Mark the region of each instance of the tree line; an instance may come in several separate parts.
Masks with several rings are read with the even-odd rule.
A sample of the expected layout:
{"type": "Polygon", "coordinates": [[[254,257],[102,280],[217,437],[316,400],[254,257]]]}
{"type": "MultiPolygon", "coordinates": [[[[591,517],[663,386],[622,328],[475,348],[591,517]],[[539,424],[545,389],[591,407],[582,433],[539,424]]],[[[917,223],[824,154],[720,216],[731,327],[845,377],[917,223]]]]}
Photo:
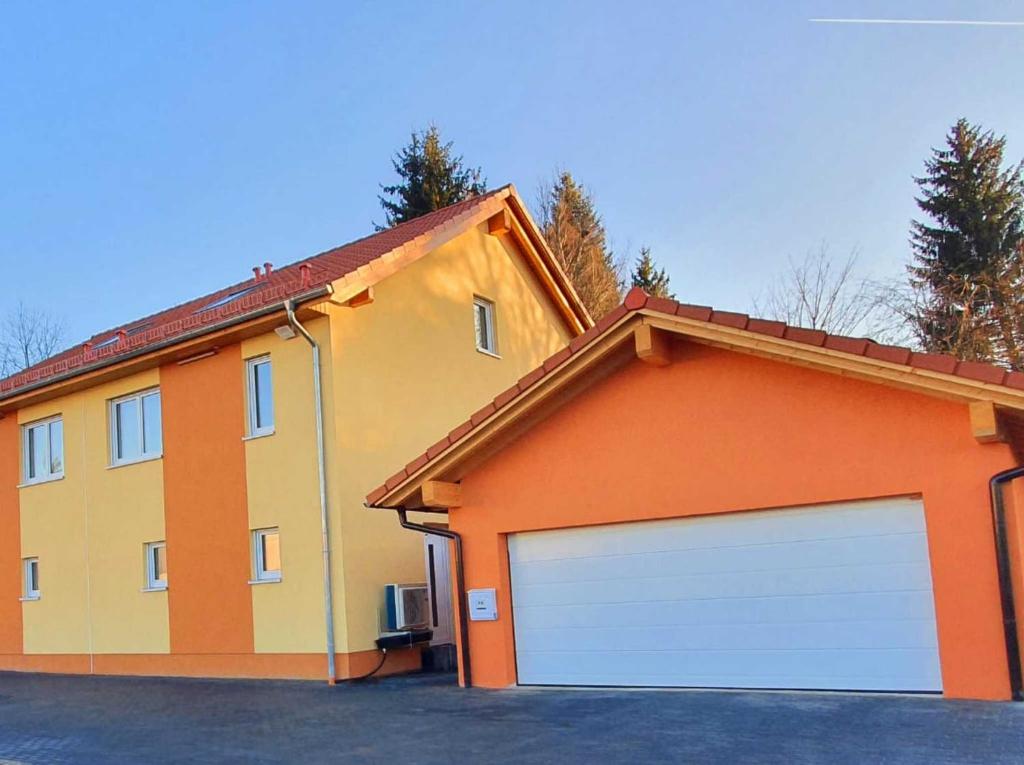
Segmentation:
{"type": "MultiPolygon", "coordinates": [[[[910,258],[904,278],[881,283],[857,276],[858,252],[837,260],[824,243],[800,261],[791,261],[754,303],[754,312],[769,318],[839,334],[864,334],[881,341],[911,345],[930,352],[947,353],[963,359],[993,362],[1021,371],[1024,364],[1024,162],[1005,166],[1006,138],[960,118],[948,133],[943,147],[933,149],[921,176],[914,178],[920,193],[915,199],[923,217],[910,223],[910,258]]],[[[542,184],[535,205],[541,231],[591,314],[597,318],[620,302],[626,286],[639,286],[652,295],[672,297],[669,274],[656,263],[649,248],[642,247],[630,267],[612,251],[592,194],[564,169],[549,184],[542,184]]],[[[480,169],[469,170],[434,126],[413,135],[410,144],[397,154],[393,165],[401,181],[382,188],[381,203],[391,225],[483,192],[485,186],[480,169]]]]}
{"type": "MultiPolygon", "coordinates": [[[[627,275],[627,262],[612,251],[607,234],[591,193],[576,181],[571,172],[560,170],[551,182],[540,184],[535,202],[535,211],[542,233],[591,316],[599,317],[620,303],[627,280],[631,286],[640,286],[653,295],[669,296],[669,278],[664,269],[657,267],[648,247],[641,248],[631,272],[627,275]]],[[[480,167],[467,167],[462,156],[453,153],[453,143],[443,141],[438,128],[433,125],[424,130],[412,133],[409,143],[398,151],[391,163],[399,181],[382,185],[378,198],[385,215],[385,226],[374,224],[378,230],[399,224],[429,212],[483,193],[487,185],[480,167]]]]}
{"type": "Polygon", "coordinates": [[[773,318],[841,334],[862,333],[876,339],[970,360],[994,363],[1024,371],[1024,161],[1009,165],[1005,160],[1006,138],[961,118],[951,127],[942,146],[933,149],[925,161],[923,174],[914,178],[919,193],[914,197],[922,218],[911,220],[909,236],[910,258],[903,278],[879,283],[856,275],[857,252],[840,261],[833,258],[825,245],[800,261],[793,261],[755,303],[757,309],[773,318]]]}
{"type": "MultiPolygon", "coordinates": [[[[995,363],[1024,371],[1024,162],[1006,164],[1006,138],[961,118],[925,161],[923,175],[914,178],[919,191],[915,201],[923,217],[910,222],[910,256],[904,279],[881,283],[857,275],[858,252],[838,260],[824,243],[799,261],[792,259],[754,302],[754,312],[765,317],[839,334],[857,334],[965,359],[995,363]]],[[[568,170],[561,170],[539,187],[533,207],[542,233],[590,314],[596,319],[621,302],[626,287],[640,287],[651,295],[673,297],[668,273],[644,246],[631,259],[614,252],[593,196],[568,170]]],[[[480,167],[470,167],[434,125],[414,133],[391,160],[397,181],[381,185],[378,197],[384,216],[380,231],[485,192],[487,184],[480,167]]],[[[20,304],[0,322],[0,379],[54,354],[64,342],[64,324],[58,317],[20,304]]]]}

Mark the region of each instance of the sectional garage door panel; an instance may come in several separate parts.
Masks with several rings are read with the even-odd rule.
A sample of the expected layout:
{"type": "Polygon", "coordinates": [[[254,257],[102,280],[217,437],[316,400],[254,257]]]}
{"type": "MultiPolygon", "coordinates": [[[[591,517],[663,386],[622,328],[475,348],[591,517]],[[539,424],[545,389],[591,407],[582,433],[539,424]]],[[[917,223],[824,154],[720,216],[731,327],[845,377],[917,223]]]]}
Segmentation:
{"type": "Polygon", "coordinates": [[[917,500],[889,500],[873,502],[613,525],[513,535],[509,541],[519,682],[526,684],[625,685],[941,691],[934,610],[923,509],[917,500]]]}

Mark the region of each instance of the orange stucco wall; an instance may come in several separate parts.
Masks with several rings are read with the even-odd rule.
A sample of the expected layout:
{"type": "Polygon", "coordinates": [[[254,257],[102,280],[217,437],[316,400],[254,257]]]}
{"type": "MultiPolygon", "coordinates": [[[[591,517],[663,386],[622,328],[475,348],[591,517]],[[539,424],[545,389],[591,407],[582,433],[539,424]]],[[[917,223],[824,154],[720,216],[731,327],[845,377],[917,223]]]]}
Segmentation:
{"type": "Polygon", "coordinates": [[[19,428],[16,416],[8,416],[0,419],[0,654],[20,654],[23,649],[22,605],[19,599],[21,595],[21,554],[19,494],[18,490],[20,466],[19,428]]]}
{"type": "Polygon", "coordinates": [[[240,345],[224,347],[215,355],[183,366],[172,364],[160,368],[164,412],[164,480],[168,578],[168,608],[171,654],[251,654],[254,649],[252,602],[250,587],[250,557],[244,445],[244,391],[239,379],[242,366],[240,345]]]}
{"type": "Polygon", "coordinates": [[[945,695],[1000,700],[1010,696],[986,481],[992,474],[1015,464],[1005,444],[980,444],[972,437],[966,405],[697,344],[678,343],[670,367],[656,368],[634,361],[567,404],[463,479],[463,506],[450,513],[452,528],[464,535],[467,587],[497,587],[499,599],[499,621],[471,623],[470,645],[474,684],[498,688],[516,682],[506,536],[513,532],[905,495],[922,495],[926,513],[945,695]]]}

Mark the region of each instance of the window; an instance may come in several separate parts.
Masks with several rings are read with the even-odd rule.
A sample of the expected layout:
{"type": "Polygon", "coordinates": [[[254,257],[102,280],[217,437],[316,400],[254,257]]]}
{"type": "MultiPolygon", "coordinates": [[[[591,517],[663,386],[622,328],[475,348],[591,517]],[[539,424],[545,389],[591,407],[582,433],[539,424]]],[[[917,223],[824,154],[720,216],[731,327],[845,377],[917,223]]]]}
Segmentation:
{"type": "Polygon", "coordinates": [[[271,361],[269,356],[247,360],[247,371],[249,436],[269,435],[274,432],[274,416],[271,361]]]}
{"type": "Polygon", "coordinates": [[[254,291],[256,288],[251,286],[228,294],[196,309],[194,313],[199,313],[221,307],[241,298],[254,291]]]}
{"type": "Polygon", "coordinates": [[[134,326],[129,329],[124,329],[120,330],[92,347],[96,350],[115,344],[122,339],[122,332],[125,338],[132,337],[146,330],[152,326],[152,322],[145,322],[134,326]]]}
{"type": "Polygon", "coordinates": [[[29,600],[35,600],[40,598],[38,558],[27,558],[23,560],[23,585],[24,599],[29,600]]]}
{"type": "Polygon", "coordinates": [[[494,304],[490,301],[477,297],[474,301],[474,316],[477,350],[488,354],[497,355],[497,349],[494,325],[494,304]]]}
{"type": "Polygon", "coordinates": [[[112,465],[117,465],[155,458],[162,456],[161,398],[159,390],[152,390],[113,400],[110,409],[112,465]]]}
{"type": "Polygon", "coordinates": [[[60,416],[27,425],[22,428],[23,444],[23,483],[35,483],[63,478],[63,427],[60,416]]]}
{"type": "Polygon", "coordinates": [[[279,532],[277,528],[253,530],[253,542],[254,582],[275,582],[281,580],[281,562],[279,532]]]}
{"type": "Polygon", "coordinates": [[[146,543],[145,550],[146,590],[167,590],[167,580],[166,543],[163,541],[146,543]]]}

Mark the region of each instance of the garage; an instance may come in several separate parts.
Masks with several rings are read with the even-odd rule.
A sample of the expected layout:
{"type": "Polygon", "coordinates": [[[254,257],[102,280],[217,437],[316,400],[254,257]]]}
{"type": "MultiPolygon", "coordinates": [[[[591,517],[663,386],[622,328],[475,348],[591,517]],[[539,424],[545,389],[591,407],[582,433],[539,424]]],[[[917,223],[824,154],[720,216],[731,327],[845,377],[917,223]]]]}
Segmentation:
{"type": "Polygon", "coordinates": [[[554,685],[645,686],[942,691],[934,608],[923,508],[919,500],[893,500],[623,524],[511,535],[508,542],[517,666],[520,684],[554,685]]]}
{"type": "Polygon", "coordinates": [[[460,682],[477,687],[678,687],[938,694],[950,699],[1024,699],[1024,373],[652,297],[633,289],[619,308],[405,465],[366,498],[369,506],[397,511],[406,528],[416,509],[427,534],[442,525],[453,547],[453,591],[465,620],[459,621],[460,682]]]}

